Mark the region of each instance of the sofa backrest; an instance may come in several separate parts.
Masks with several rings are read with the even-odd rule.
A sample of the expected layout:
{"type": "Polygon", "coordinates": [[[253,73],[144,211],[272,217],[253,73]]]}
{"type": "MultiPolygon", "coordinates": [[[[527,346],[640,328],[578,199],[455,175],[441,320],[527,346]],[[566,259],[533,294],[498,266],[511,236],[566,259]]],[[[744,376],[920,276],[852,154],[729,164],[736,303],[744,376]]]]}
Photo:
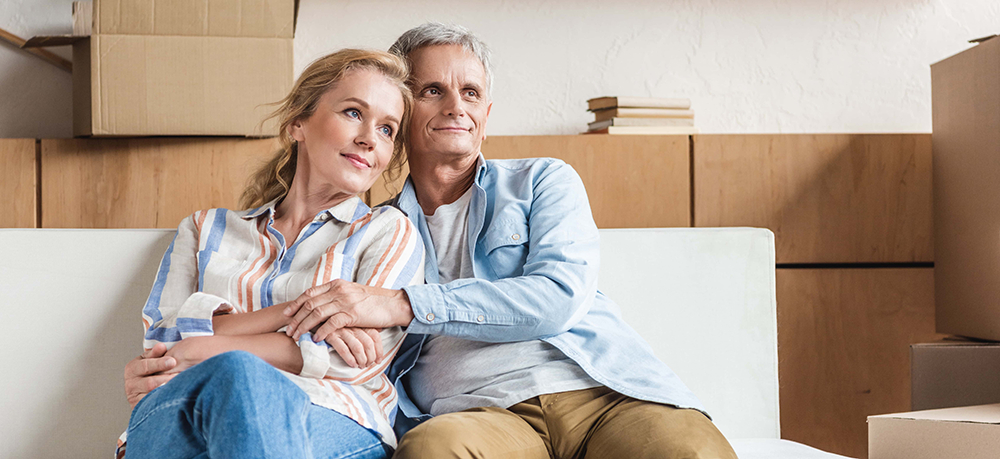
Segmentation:
{"type": "MultiPolygon", "coordinates": [[[[0,391],[0,457],[111,457],[117,437],[127,424],[129,409],[123,394],[122,371],[125,364],[141,352],[142,325],[139,315],[154,279],[161,256],[172,239],[173,230],[34,230],[0,230],[0,345],[3,349],[0,391]]],[[[623,316],[700,397],[722,431],[731,438],[758,437],[778,438],[776,340],[773,237],[768,230],[752,229],[684,229],[602,230],[602,256],[600,288],[621,306],[623,316]]]]}

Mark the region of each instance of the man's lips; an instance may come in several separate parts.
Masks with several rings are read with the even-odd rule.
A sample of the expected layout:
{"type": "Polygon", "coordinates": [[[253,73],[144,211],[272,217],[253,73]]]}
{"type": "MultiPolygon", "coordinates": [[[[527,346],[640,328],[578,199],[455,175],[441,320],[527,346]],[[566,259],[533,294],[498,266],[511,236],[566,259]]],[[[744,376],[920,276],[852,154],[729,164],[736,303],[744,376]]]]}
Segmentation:
{"type": "Polygon", "coordinates": [[[349,161],[357,167],[363,169],[371,167],[367,160],[361,156],[354,154],[342,153],[340,154],[349,160],[349,161]]]}
{"type": "Polygon", "coordinates": [[[471,132],[472,128],[456,127],[441,127],[437,128],[431,128],[436,131],[455,132],[471,132]]]}

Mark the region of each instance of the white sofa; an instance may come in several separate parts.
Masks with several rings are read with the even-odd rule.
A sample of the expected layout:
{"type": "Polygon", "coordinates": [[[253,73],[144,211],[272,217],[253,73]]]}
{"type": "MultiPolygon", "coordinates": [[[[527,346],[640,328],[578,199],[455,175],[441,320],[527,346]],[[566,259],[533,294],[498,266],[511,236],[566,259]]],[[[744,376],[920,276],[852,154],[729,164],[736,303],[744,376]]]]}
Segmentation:
{"type": "MultiPolygon", "coordinates": [[[[174,234],[169,230],[0,230],[0,341],[3,351],[0,385],[0,457],[110,457],[119,434],[127,423],[129,410],[123,394],[122,369],[141,349],[142,328],[139,313],[152,283],[161,256],[174,234]]],[[[721,431],[730,439],[742,459],[819,459],[840,457],[779,438],[776,310],[773,236],[768,230],[747,228],[603,229],[600,288],[621,306],[623,316],[704,402],[721,431]]]]}

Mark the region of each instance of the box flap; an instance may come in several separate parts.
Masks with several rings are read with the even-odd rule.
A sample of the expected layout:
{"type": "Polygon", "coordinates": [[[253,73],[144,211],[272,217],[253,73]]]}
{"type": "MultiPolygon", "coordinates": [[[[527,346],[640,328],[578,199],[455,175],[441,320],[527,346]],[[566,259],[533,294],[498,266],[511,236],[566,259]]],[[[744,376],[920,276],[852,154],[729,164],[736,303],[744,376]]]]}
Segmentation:
{"type": "Polygon", "coordinates": [[[957,422],[962,422],[982,424],[1000,424],[1000,404],[983,405],[940,409],[870,416],[868,419],[888,418],[918,420],[957,422]]]}
{"type": "Polygon", "coordinates": [[[93,21],[93,33],[98,34],[258,37],[263,38],[293,38],[297,0],[181,0],[159,1],[121,0],[94,0],[93,21]]]}
{"type": "Polygon", "coordinates": [[[979,38],[969,40],[969,43],[973,43],[978,44],[994,38],[998,36],[999,35],[993,34],[995,35],[991,35],[979,38]]]}
{"type": "Polygon", "coordinates": [[[59,35],[57,36],[37,36],[29,39],[20,47],[25,48],[34,48],[70,45],[82,39],[88,38],[87,36],[71,35],[59,35]]]}

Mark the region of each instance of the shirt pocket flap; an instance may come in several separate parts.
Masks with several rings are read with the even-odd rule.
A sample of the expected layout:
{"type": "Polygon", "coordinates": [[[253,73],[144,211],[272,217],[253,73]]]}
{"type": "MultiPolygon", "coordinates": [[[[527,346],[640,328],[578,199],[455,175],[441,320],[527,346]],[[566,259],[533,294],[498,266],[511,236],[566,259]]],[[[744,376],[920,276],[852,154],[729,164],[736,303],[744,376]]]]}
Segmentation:
{"type": "Polygon", "coordinates": [[[506,219],[492,223],[490,228],[484,238],[484,247],[487,254],[500,247],[526,244],[528,241],[529,232],[526,220],[506,219]]]}

